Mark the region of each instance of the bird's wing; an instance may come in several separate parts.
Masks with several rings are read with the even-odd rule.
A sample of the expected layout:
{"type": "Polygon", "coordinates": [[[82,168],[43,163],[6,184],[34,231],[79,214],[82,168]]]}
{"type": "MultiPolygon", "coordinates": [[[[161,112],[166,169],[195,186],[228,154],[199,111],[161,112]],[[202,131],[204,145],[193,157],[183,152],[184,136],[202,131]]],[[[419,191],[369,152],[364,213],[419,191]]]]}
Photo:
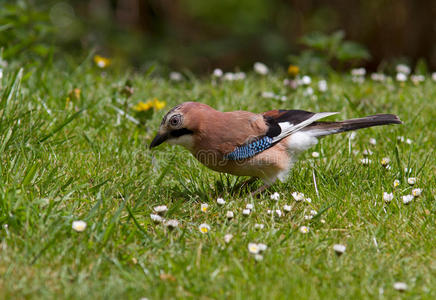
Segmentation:
{"type": "Polygon", "coordinates": [[[276,143],[290,135],[300,130],[314,122],[321,119],[338,113],[335,112],[330,112],[316,113],[300,110],[273,110],[263,113],[262,115],[267,126],[267,129],[265,133],[252,138],[244,144],[237,147],[231,152],[226,155],[226,158],[232,160],[240,160],[249,158],[271,147],[276,143]]]}
{"type": "Polygon", "coordinates": [[[279,141],[284,138],[300,130],[314,122],[318,120],[332,115],[337,114],[337,112],[330,112],[314,113],[302,110],[274,110],[263,113],[263,115],[268,125],[268,131],[265,136],[269,136],[272,139],[274,143],[279,141]]]}

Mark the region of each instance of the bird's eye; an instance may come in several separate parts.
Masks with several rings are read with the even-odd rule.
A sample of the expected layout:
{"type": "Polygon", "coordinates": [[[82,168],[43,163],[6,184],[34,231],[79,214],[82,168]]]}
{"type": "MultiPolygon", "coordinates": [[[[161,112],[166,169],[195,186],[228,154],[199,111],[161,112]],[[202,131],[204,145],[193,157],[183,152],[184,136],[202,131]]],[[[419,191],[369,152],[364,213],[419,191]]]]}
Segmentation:
{"type": "Polygon", "coordinates": [[[178,127],[180,125],[181,121],[181,115],[174,115],[174,116],[170,118],[169,123],[171,127],[178,127]]]}

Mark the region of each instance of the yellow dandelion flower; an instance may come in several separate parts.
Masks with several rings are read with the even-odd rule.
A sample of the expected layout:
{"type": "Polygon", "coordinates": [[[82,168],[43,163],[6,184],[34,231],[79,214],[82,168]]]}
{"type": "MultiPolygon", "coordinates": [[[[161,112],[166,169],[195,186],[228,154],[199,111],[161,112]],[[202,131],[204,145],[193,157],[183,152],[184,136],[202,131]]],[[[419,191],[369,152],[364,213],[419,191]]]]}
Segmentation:
{"type": "Polygon", "coordinates": [[[297,76],[299,72],[299,67],[294,65],[289,65],[288,70],[288,74],[293,77],[297,76]]]}
{"type": "Polygon", "coordinates": [[[153,105],[152,103],[153,107],[157,110],[160,110],[164,108],[166,106],[166,102],[164,101],[160,101],[156,98],[153,99],[153,105]]]}
{"type": "Polygon", "coordinates": [[[95,55],[94,57],[94,61],[96,65],[100,68],[104,68],[108,67],[111,63],[110,59],[108,58],[103,57],[99,55],[95,55]]]}
{"type": "Polygon", "coordinates": [[[146,102],[145,103],[141,101],[134,106],[133,109],[134,110],[138,112],[142,112],[150,110],[152,108],[156,109],[154,110],[159,110],[163,109],[166,105],[166,102],[162,101],[160,101],[156,98],[152,99],[154,100],[150,100],[146,102]]]}
{"type": "Polygon", "coordinates": [[[141,101],[140,102],[136,104],[133,108],[134,111],[140,112],[147,111],[153,107],[153,106],[150,100],[145,103],[141,101]]]}

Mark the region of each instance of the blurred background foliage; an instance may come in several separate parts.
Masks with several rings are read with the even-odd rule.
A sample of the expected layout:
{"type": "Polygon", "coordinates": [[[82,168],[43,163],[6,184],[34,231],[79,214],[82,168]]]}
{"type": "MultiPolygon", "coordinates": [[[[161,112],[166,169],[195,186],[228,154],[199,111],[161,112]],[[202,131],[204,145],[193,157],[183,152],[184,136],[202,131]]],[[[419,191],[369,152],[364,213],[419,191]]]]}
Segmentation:
{"type": "Polygon", "coordinates": [[[119,64],[130,64],[142,70],[155,63],[179,70],[187,69],[199,72],[209,71],[216,67],[225,69],[250,68],[255,61],[261,61],[271,65],[284,65],[290,62],[298,65],[307,72],[316,72],[330,68],[339,69],[360,65],[372,70],[382,69],[391,63],[404,62],[414,65],[419,61],[432,69],[436,69],[436,1],[396,0],[373,0],[359,1],[337,0],[170,0],[45,0],[2,0],[0,4],[0,44],[4,60],[20,57],[32,61],[43,59],[78,57],[91,53],[98,53],[112,58],[119,64]]]}

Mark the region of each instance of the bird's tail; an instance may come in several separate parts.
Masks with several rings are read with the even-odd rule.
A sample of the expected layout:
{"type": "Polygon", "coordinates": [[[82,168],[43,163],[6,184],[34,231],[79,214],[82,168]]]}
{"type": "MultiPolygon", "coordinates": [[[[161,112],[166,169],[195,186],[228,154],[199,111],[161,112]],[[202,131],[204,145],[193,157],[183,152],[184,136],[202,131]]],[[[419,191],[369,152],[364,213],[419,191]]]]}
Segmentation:
{"type": "Polygon", "coordinates": [[[363,118],[359,118],[353,119],[337,122],[315,122],[309,125],[301,130],[312,135],[315,137],[322,137],[327,135],[339,133],[347,131],[355,130],[369,127],[385,125],[392,124],[402,124],[402,121],[396,115],[390,114],[379,114],[375,115],[369,116],[363,118]]]}

